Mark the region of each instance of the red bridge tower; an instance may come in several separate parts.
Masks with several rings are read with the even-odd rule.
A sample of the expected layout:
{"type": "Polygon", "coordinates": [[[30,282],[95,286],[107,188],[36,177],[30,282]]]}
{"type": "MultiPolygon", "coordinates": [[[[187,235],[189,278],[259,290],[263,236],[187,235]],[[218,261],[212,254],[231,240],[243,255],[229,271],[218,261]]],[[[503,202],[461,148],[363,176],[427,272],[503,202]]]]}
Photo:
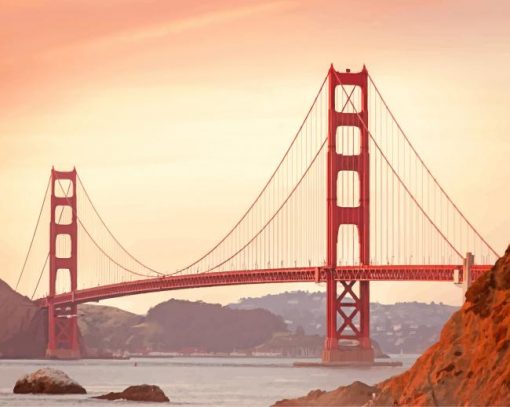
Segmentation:
{"type": "MultiPolygon", "coordinates": [[[[359,264],[368,266],[370,261],[369,196],[369,145],[368,122],[368,73],[365,67],[360,73],[336,72],[332,65],[328,74],[329,91],[328,118],[327,187],[327,262],[326,267],[328,271],[327,284],[327,332],[323,354],[323,362],[373,362],[374,354],[371,346],[369,328],[369,281],[340,281],[340,294],[338,295],[336,277],[338,232],[341,225],[356,225],[359,241],[359,264]],[[350,207],[338,206],[337,185],[338,174],[343,171],[352,171],[358,173],[359,187],[359,205],[350,207]],[[358,127],[360,138],[359,142],[360,150],[358,155],[345,155],[337,152],[337,129],[343,126],[358,127]],[[337,111],[335,91],[339,85],[360,87],[361,105],[357,112],[337,111]],[[354,289],[357,284],[359,289],[354,289]]],[[[347,105],[355,105],[347,98],[347,105]]]]}
{"type": "Polygon", "coordinates": [[[49,269],[48,321],[48,343],[46,356],[52,358],[72,359],[80,357],[80,351],[77,321],[77,305],[54,306],[53,299],[56,293],[56,285],[58,273],[69,273],[70,285],[70,290],[73,294],[77,289],[77,210],[76,183],[76,170],[68,172],[60,172],[52,169],[51,182],[51,205],[49,269]],[[61,181],[67,181],[68,191],[62,191],[61,181]]]}

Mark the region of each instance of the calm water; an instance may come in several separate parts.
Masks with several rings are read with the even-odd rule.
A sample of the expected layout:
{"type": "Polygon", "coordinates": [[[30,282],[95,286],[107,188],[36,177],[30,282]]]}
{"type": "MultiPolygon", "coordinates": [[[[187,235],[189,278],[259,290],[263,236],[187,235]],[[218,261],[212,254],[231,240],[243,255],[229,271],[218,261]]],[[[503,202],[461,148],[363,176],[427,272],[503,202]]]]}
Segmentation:
{"type": "Polygon", "coordinates": [[[292,363],[297,359],[209,358],[186,358],[113,360],[56,361],[34,360],[0,360],[0,406],[86,406],[125,405],[134,406],[139,404],[132,402],[112,402],[90,399],[90,397],[112,391],[120,391],[130,385],[147,383],[159,385],[171,400],[172,404],[192,407],[207,406],[233,406],[267,407],[279,399],[300,396],[315,388],[331,390],[341,385],[357,380],[372,384],[403,371],[415,361],[417,355],[397,355],[393,357],[403,361],[404,367],[348,368],[344,369],[318,368],[293,368],[292,363]],[[87,389],[88,395],[59,396],[37,395],[14,395],[11,391],[18,377],[45,366],[49,366],[63,370],[87,389]]]}

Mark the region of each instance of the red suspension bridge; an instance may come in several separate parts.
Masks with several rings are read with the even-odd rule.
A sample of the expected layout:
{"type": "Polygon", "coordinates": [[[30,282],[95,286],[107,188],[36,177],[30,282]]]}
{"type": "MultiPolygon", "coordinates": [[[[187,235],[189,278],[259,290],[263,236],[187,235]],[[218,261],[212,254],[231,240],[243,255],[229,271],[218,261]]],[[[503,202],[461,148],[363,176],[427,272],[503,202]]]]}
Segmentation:
{"type": "Polygon", "coordinates": [[[48,309],[48,357],[80,358],[77,305],[86,302],[159,291],[218,286],[270,283],[325,282],[327,289],[327,329],[323,355],[323,361],[373,361],[369,327],[369,281],[455,281],[467,283],[491,267],[498,255],[463,215],[431,173],[403,131],[365,68],[360,72],[339,72],[331,67],[302,123],[277,167],[252,204],[222,239],[198,259],[172,273],[151,268],[125,249],[100,216],[76,171],[66,172],[52,170],[33,237],[16,286],[30,287],[27,292],[40,306],[48,309]],[[50,223],[48,244],[47,229],[40,226],[50,223]]]}

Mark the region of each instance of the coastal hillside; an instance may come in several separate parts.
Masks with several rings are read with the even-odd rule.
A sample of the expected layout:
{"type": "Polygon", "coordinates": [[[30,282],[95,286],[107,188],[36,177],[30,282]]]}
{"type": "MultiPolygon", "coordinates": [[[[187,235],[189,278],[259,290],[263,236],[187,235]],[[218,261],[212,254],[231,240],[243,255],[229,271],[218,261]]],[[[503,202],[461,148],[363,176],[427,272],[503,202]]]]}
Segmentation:
{"type": "MultiPolygon", "coordinates": [[[[418,354],[422,352],[438,340],[440,331],[445,323],[459,307],[435,303],[404,302],[391,304],[370,303],[370,314],[371,336],[386,353],[399,353],[418,354]]],[[[301,327],[307,335],[318,335],[323,336],[325,331],[325,322],[326,298],[324,292],[293,291],[274,295],[268,295],[257,298],[245,298],[229,306],[236,309],[248,309],[263,308],[283,317],[290,331],[294,332],[301,327]]],[[[459,288],[459,299],[461,293],[459,288]]]]}
{"type": "Polygon", "coordinates": [[[84,304],[79,307],[80,318],[79,323],[80,331],[84,340],[87,356],[107,356],[129,354],[165,353],[180,352],[188,353],[199,352],[230,352],[251,349],[271,339],[275,334],[286,331],[286,326],[281,318],[265,310],[236,310],[216,304],[178,300],[173,299],[157,305],[149,310],[146,316],[137,315],[113,307],[84,304]]]}
{"type": "Polygon", "coordinates": [[[510,245],[504,256],[498,260],[494,267],[474,282],[466,294],[466,300],[462,308],[451,317],[442,330],[440,339],[423,354],[409,370],[374,386],[370,386],[357,382],[330,392],[316,390],[299,399],[279,401],[275,406],[320,406],[369,405],[381,406],[398,405],[424,406],[429,405],[479,405],[506,406],[510,404],[510,245]]]}
{"type": "Polygon", "coordinates": [[[281,317],[277,316],[266,310],[261,309],[249,310],[236,310],[216,304],[211,304],[200,302],[191,302],[174,299],[161,303],[150,309],[142,322],[132,330],[131,349],[147,349],[164,352],[181,350],[189,348],[205,352],[231,352],[237,349],[246,349],[259,345],[272,337],[275,332],[285,331],[286,327],[281,317]]]}
{"type": "MultiPolygon", "coordinates": [[[[82,355],[90,357],[105,357],[118,356],[127,353],[176,352],[232,352],[236,350],[250,350],[272,339],[274,335],[286,331],[286,326],[281,317],[275,315],[266,310],[236,310],[216,304],[173,300],[169,300],[150,309],[146,316],[137,315],[114,307],[84,304],[80,305],[78,310],[82,355]]],[[[47,338],[47,312],[39,308],[31,301],[13,290],[4,282],[0,280],[0,358],[45,358],[47,338]]]]}
{"type": "Polygon", "coordinates": [[[46,311],[38,308],[28,298],[21,295],[12,289],[5,281],[0,280],[0,357],[5,358],[37,358],[44,357],[46,348],[46,322],[47,320],[46,311]]]}
{"type": "Polygon", "coordinates": [[[97,305],[81,304],[78,308],[79,317],[78,322],[80,332],[86,355],[89,356],[109,356],[121,353],[128,348],[132,327],[142,322],[144,317],[114,307],[97,305]]]}

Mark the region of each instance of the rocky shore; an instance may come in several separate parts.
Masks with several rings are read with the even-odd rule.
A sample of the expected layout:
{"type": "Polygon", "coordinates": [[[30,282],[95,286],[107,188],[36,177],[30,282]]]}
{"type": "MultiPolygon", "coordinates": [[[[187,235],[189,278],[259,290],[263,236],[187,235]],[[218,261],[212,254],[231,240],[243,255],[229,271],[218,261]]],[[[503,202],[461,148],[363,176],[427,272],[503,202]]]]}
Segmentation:
{"type": "Polygon", "coordinates": [[[466,301],[461,309],[453,315],[443,328],[439,341],[429,348],[408,371],[373,386],[369,386],[359,382],[328,392],[316,390],[303,397],[296,399],[279,401],[273,406],[392,406],[461,405],[510,405],[510,245],[504,256],[498,260],[493,268],[475,281],[466,294],[466,301]]]}

